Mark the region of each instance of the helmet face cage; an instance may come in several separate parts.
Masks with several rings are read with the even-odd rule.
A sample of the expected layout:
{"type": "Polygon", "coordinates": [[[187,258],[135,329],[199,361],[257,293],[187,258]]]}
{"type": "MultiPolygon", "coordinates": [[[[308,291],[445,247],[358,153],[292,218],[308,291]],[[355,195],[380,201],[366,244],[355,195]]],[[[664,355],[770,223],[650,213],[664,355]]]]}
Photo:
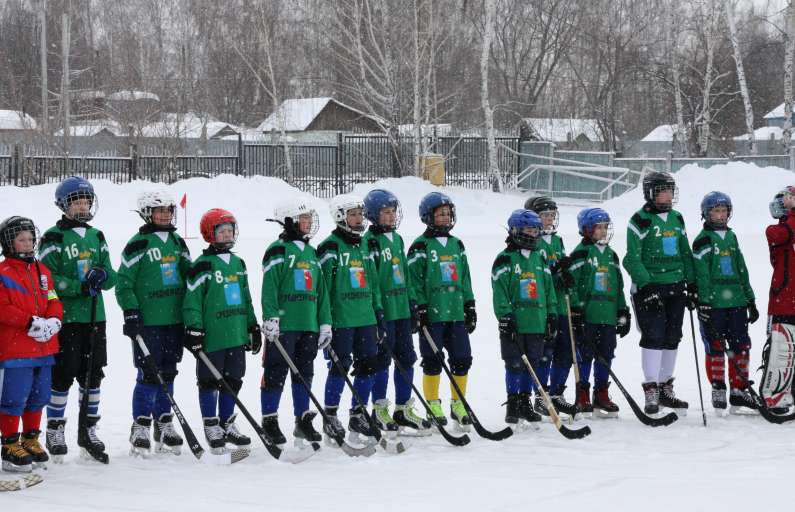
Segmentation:
{"type": "MultiPolygon", "coordinates": [[[[373,217],[367,216],[368,220],[381,227],[384,231],[393,232],[397,230],[402,220],[402,209],[400,203],[396,201],[396,204],[387,204],[380,207],[374,213],[373,217]],[[391,207],[395,207],[395,217],[393,223],[387,224],[382,223],[380,219],[382,210],[391,207]]],[[[368,214],[370,213],[368,209],[368,214]]]]}
{"type": "Polygon", "coordinates": [[[371,191],[365,196],[363,214],[370,223],[380,226],[384,231],[391,232],[395,231],[399,226],[402,220],[402,210],[400,202],[395,195],[386,190],[380,189],[376,189],[371,191]],[[390,224],[383,224],[381,221],[381,212],[384,208],[395,207],[395,220],[390,224]]]}
{"type": "Polygon", "coordinates": [[[614,235],[613,222],[609,220],[600,220],[602,221],[597,221],[587,224],[582,227],[582,235],[589,238],[593,242],[598,245],[604,246],[608,245],[614,235]],[[599,240],[595,240],[593,237],[595,227],[600,224],[607,224],[605,237],[599,240]]]}
{"type": "Polygon", "coordinates": [[[227,211],[219,209],[214,209],[205,213],[202,217],[200,223],[200,230],[204,240],[220,250],[229,250],[233,248],[239,235],[239,227],[238,223],[233,215],[227,211]],[[233,229],[233,235],[230,241],[217,241],[217,229],[225,224],[231,224],[233,229]]]}
{"type": "Polygon", "coordinates": [[[360,201],[352,201],[338,205],[333,213],[333,218],[336,225],[354,237],[361,237],[367,228],[368,220],[364,213],[364,203],[360,201]],[[351,226],[348,222],[347,218],[348,212],[357,209],[362,209],[362,224],[359,226],[351,226]]]}
{"type": "Polygon", "coordinates": [[[535,236],[523,232],[523,228],[527,226],[514,226],[510,228],[510,233],[513,240],[518,246],[524,249],[533,250],[537,248],[539,243],[540,235],[543,230],[541,228],[537,228],[537,232],[535,236]]]}
{"type": "Polygon", "coordinates": [[[167,192],[161,189],[155,189],[141,194],[138,199],[139,214],[147,224],[159,225],[154,222],[154,217],[155,209],[159,207],[167,207],[171,213],[170,225],[175,227],[177,222],[177,213],[176,204],[172,196],[167,192]]]}
{"type": "Polygon", "coordinates": [[[60,209],[66,214],[75,220],[81,222],[90,222],[95,216],[98,209],[98,198],[91,190],[79,190],[71,193],[57,203],[60,209]],[[88,211],[76,211],[70,212],[73,203],[84,200],[87,201],[89,206],[88,211]]]}
{"type": "Polygon", "coordinates": [[[781,219],[787,217],[788,213],[783,203],[783,198],[788,195],[793,195],[788,189],[784,189],[779,192],[775,195],[773,200],[769,204],[769,209],[772,217],[776,219],[781,219]]]}
{"type": "Polygon", "coordinates": [[[715,229],[724,229],[727,227],[728,223],[732,216],[733,210],[732,203],[718,198],[717,200],[708,202],[708,203],[702,206],[702,217],[707,225],[715,229]],[[711,217],[712,210],[717,207],[726,207],[727,213],[725,221],[714,221],[711,217]]]}
{"type": "Polygon", "coordinates": [[[290,229],[296,235],[307,241],[313,238],[317,233],[319,229],[319,217],[316,210],[312,209],[313,210],[289,217],[285,217],[285,229],[290,229]],[[302,233],[300,225],[300,215],[311,215],[311,227],[309,233],[302,233]],[[290,220],[289,227],[287,220],[290,220]]]}
{"type": "Polygon", "coordinates": [[[448,233],[452,230],[456,223],[457,218],[456,215],[456,210],[454,204],[442,204],[434,209],[430,216],[430,223],[426,223],[435,230],[442,233],[448,233]],[[450,223],[441,227],[436,224],[436,215],[438,210],[444,207],[450,207],[450,223]]]}
{"type": "Polygon", "coordinates": [[[647,188],[648,194],[647,200],[651,201],[659,210],[666,211],[671,210],[678,201],[678,186],[671,184],[661,184],[647,188]],[[672,198],[670,203],[659,203],[655,201],[661,192],[672,190],[672,198]]]}
{"type": "MultiPolygon", "coordinates": [[[[557,228],[559,224],[559,213],[557,209],[549,209],[539,212],[538,213],[540,218],[544,214],[550,212],[554,214],[554,220],[549,228],[542,228],[541,231],[543,234],[548,235],[555,234],[557,228]]],[[[542,219],[541,219],[543,224],[543,217],[542,219]]]]}
{"type": "Polygon", "coordinates": [[[3,254],[18,259],[29,259],[36,256],[41,238],[40,232],[36,226],[30,221],[26,219],[25,220],[13,222],[2,230],[0,234],[2,244],[3,254]],[[16,239],[22,233],[31,233],[33,236],[33,242],[29,250],[20,251],[16,248],[14,243],[16,239]]]}

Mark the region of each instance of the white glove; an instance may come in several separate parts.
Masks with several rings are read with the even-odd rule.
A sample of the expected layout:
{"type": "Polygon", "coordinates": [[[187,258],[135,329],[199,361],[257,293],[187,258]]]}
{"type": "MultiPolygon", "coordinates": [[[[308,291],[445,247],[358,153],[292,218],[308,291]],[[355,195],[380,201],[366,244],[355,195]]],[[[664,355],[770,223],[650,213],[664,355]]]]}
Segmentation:
{"type": "Polygon", "coordinates": [[[266,320],[263,324],[262,329],[264,333],[267,340],[272,341],[280,336],[279,321],[279,317],[274,317],[266,320]]]}
{"type": "Polygon", "coordinates": [[[37,316],[33,316],[30,326],[28,330],[28,335],[38,342],[42,343],[47,341],[51,338],[53,334],[49,333],[49,328],[47,324],[47,320],[37,316]]]}
{"type": "Polygon", "coordinates": [[[321,350],[325,348],[329,345],[332,340],[332,332],[330,324],[324,324],[319,327],[318,349],[321,350]]]}
{"type": "Polygon", "coordinates": [[[50,329],[52,333],[51,337],[58,333],[61,330],[62,324],[60,320],[54,317],[52,317],[48,319],[47,318],[46,322],[50,329]]]}

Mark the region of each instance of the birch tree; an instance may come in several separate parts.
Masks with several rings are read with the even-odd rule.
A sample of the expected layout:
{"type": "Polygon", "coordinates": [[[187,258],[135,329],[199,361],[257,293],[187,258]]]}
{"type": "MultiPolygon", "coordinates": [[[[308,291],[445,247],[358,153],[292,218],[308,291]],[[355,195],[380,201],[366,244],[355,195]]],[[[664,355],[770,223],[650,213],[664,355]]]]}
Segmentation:
{"type": "Polygon", "coordinates": [[[793,57],[795,53],[795,6],[791,0],[788,1],[786,10],[787,14],[786,30],[787,42],[784,67],[785,71],[784,84],[784,123],[782,135],[782,154],[789,154],[791,145],[792,131],[793,95],[793,57]]]}
{"type": "Polygon", "coordinates": [[[489,58],[494,31],[496,11],[496,0],[485,0],[485,18],[480,65],[481,75],[481,101],[485,119],[485,128],[488,147],[488,155],[489,165],[485,189],[488,185],[490,179],[494,192],[503,192],[503,186],[499,168],[494,129],[494,115],[489,100],[489,58]]]}
{"type": "Polygon", "coordinates": [[[724,5],[726,12],[730,38],[732,45],[738,80],[745,110],[745,122],[751,155],[756,155],[758,154],[754,131],[754,115],[746,81],[743,64],[734,17],[734,6],[732,0],[724,0],[724,5]]]}

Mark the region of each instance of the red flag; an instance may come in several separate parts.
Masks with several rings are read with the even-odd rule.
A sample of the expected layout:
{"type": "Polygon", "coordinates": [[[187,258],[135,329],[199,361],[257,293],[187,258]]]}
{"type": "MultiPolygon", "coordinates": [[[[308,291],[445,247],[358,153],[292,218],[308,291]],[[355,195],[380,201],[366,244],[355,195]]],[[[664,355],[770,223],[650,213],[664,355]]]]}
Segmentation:
{"type": "Polygon", "coordinates": [[[185,209],[186,205],[186,193],[183,197],[182,201],[180,203],[181,208],[185,209]]]}

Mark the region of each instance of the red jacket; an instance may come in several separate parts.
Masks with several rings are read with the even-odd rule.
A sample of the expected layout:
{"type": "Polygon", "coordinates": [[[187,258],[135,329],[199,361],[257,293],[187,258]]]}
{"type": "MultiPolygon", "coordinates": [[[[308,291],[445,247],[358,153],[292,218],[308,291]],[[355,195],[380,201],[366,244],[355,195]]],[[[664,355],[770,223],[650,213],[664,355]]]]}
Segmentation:
{"type": "Polygon", "coordinates": [[[774,270],[769,294],[768,315],[795,315],[795,211],[790,211],[786,217],[780,220],[778,224],[769,226],[766,231],[770,254],[770,260],[774,270]]]}
{"type": "Polygon", "coordinates": [[[62,321],[64,307],[53,289],[53,282],[50,270],[42,264],[37,262],[29,263],[13,258],[8,257],[0,263],[0,361],[18,358],[43,357],[59,352],[58,335],[41,344],[28,335],[27,328],[32,316],[47,318],[55,317],[62,321]]]}

